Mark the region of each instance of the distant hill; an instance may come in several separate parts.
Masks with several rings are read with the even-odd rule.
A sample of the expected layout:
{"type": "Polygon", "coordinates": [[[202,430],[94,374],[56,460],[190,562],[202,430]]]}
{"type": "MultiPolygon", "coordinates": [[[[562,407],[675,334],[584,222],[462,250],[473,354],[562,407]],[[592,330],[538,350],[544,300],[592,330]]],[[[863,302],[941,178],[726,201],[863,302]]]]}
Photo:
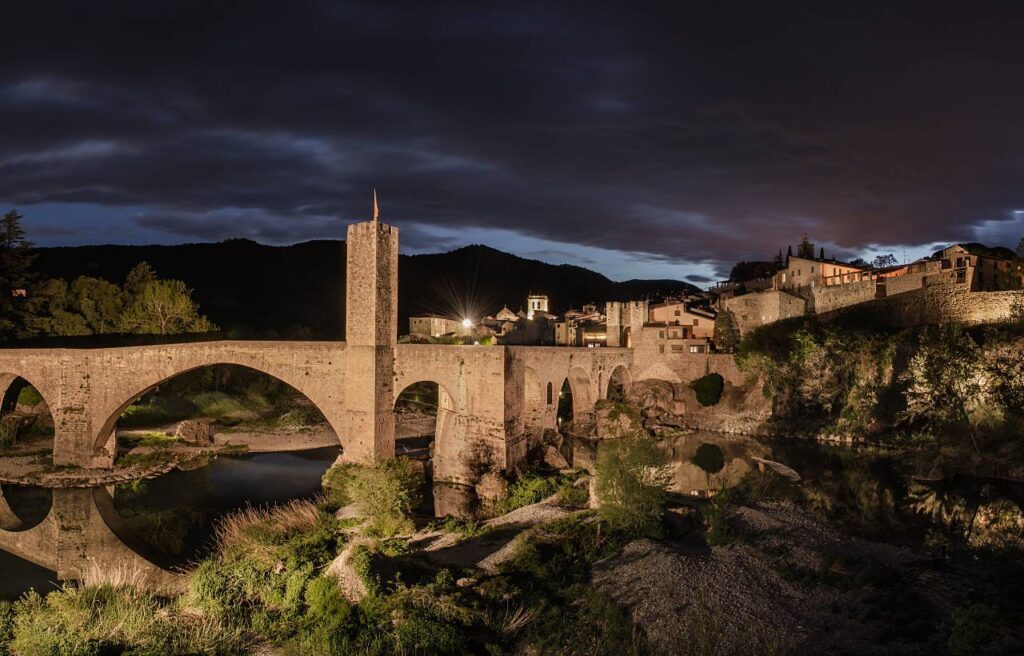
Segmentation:
{"type": "MultiPolygon", "coordinates": [[[[243,337],[309,337],[321,339],[340,339],[344,337],[345,243],[341,241],[311,241],[283,247],[265,246],[244,238],[215,243],[162,246],[117,246],[111,245],[41,248],[36,264],[42,275],[70,280],[83,274],[120,282],[137,262],[148,261],[161,277],[181,279],[193,290],[202,312],[225,330],[243,337]]],[[[428,312],[479,319],[483,314],[495,314],[504,304],[514,311],[521,309],[529,292],[548,294],[555,313],[590,302],[637,299],[697,289],[692,284],[671,280],[634,280],[618,283],[585,268],[567,265],[557,266],[508,254],[485,246],[468,246],[447,253],[399,257],[399,333],[407,331],[409,315],[428,312]]]]}

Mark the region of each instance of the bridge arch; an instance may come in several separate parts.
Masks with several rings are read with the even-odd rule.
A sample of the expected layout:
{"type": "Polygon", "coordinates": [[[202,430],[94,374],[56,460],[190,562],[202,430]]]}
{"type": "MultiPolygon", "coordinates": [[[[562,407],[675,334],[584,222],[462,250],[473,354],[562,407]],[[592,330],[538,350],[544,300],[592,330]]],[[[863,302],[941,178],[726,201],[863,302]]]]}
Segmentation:
{"type": "Polygon", "coordinates": [[[136,379],[127,381],[116,396],[112,396],[101,412],[98,432],[96,431],[93,446],[94,451],[112,459],[116,453],[116,424],[127,408],[138,400],[154,390],[186,374],[218,366],[232,366],[258,373],[283,383],[308,399],[324,416],[327,422],[341,441],[341,429],[340,413],[330,413],[331,405],[317,398],[317,386],[308,384],[306,380],[290,375],[287,371],[283,371],[241,358],[218,357],[202,363],[180,368],[170,368],[154,373],[145,371],[136,379]]]}
{"type": "Polygon", "coordinates": [[[588,372],[579,366],[571,366],[566,378],[572,394],[573,401],[572,405],[574,422],[584,422],[590,420],[593,416],[596,399],[594,392],[594,385],[588,372]]]}
{"type": "MultiPolygon", "coordinates": [[[[4,430],[12,430],[16,433],[15,440],[25,437],[26,428],[32,432],[32,437],[40,439],[51,439],[55,423],[53,409],[49,402],[50,392],[34,384],[35,375],[26,373],[9,371],[0,373],[0,417],[5,423],[10,415],[15,415],[14,424],[7,424],[1,427],[4,430]],[[35,391],[35,398],[38,402],[33,411],[22,412],[17,409],[23,392],[27,389],[35,391]]],[[[52,443],[48,449],[52,458],[52,443]]]]}
{"type": "MultiPolygon", "coordinates": [[[[420,379],[402,383],[401,387],[395,385],[394,404],[396,408],[406,392],[417,386],[429,385],[436,388],[437,397],[433,430],[433,445],[431,450],[432,458],[444,457],[455,449],[457,439],[455,433],[459,413],[456,399],[444,384],[428,377],[420,379]]],[[[398,435],[399,413],[395,412],[396,438],[398,435]]]]}
{"type": "Polygon", "coordinates": [[[625,365],[620,364],[615,366],[609,377],[605,395],[607,399],[615,401],[624,401],[629,391],[632,384],[631,374],[625,365]]]}

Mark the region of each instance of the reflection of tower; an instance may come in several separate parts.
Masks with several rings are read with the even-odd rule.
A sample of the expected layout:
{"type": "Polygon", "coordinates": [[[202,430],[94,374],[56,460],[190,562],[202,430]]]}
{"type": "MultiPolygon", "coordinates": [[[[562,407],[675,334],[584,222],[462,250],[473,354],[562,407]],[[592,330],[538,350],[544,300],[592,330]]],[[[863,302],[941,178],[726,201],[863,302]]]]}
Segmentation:
{"type": "Polygon", "coordinates": [[[347,236],[346,325],[346,363],[345,394],[346,409],[345,435],[341,436],[346,460],[358,461],[394,456],[393,384],[397,321],[398,229],[380,222],[375,192],[373,220],[349,225],[347,236]]]}

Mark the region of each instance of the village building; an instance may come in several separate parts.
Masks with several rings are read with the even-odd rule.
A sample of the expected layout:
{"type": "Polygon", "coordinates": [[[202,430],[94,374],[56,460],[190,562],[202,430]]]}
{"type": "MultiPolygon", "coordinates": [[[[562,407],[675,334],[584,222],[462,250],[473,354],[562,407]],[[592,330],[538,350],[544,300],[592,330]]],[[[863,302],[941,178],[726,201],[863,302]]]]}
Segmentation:
{"type": "Polygon", "coordinates": [[[413,316],[409,317],[409,336],[428,337],[437,337],[452,334],[459,334],[465,331],[462,321],[433,314],[413,316]]]}
{"type": "Polygon", "coordinates": [[[679,300],[669,300],[649,306],[649,322],[668,325],[687,326],[691,328],[692,336],[699,339],[708,339],[713,338],[716,313],[713,309],[696,305],[693,301],[679,300]]]}
{"type": "Polygon", "coordinates": [[[758,291],[750,290],[761,286],[724,283],[711,290],[718,300],[719,308],[733,313],[741,333],[781,320],[808,315],[819,315],[873,300],[892,296],[933,285],[961,285],[970,292],[1024,290],[1024,261],[1012,250],[1001,247],[991,248],[975,242],[952,245],[911,263],[881,268],[821,258],[789,257],[785,267],[771,277],[771,287],[758,291]]]}

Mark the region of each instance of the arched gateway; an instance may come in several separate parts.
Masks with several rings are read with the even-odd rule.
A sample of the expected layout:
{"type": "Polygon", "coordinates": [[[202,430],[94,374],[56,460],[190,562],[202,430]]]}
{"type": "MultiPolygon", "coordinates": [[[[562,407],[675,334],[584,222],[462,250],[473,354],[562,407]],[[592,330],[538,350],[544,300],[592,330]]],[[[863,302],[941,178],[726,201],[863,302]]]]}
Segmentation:
{"type": "Polygon", "coordinates": [[[9,383],[19,377],[31,382],[48,404],[55,424],[54,463],[89,467],[110,465],[114,456],[113,427],[123,408],[151,387],[193,369],[219,364],[241,365],[280,379],[312,400],[339,436],[344,458],[355,461],[394,457],[395,449],[394,403],[400,390],[417,381],[435,381],[445,393],[444,424],[434,447],[435,480],[470,481],[473,461],[485,454],[496,467],[509,469],[526,455],[527,436],[554,427],[558,391],[568,377],[572,390],[576,422],[592,417],[595,401],[606,397],[612,378],[629,381],[635,350],[624,348],[509,347],[397,344],[397,297],[398,229],[376,220],[349,225],[347,240],[346,342],[289,342],[221,341],[118,348],[78,349],[0,349],[0,371],[9,383]]]}

